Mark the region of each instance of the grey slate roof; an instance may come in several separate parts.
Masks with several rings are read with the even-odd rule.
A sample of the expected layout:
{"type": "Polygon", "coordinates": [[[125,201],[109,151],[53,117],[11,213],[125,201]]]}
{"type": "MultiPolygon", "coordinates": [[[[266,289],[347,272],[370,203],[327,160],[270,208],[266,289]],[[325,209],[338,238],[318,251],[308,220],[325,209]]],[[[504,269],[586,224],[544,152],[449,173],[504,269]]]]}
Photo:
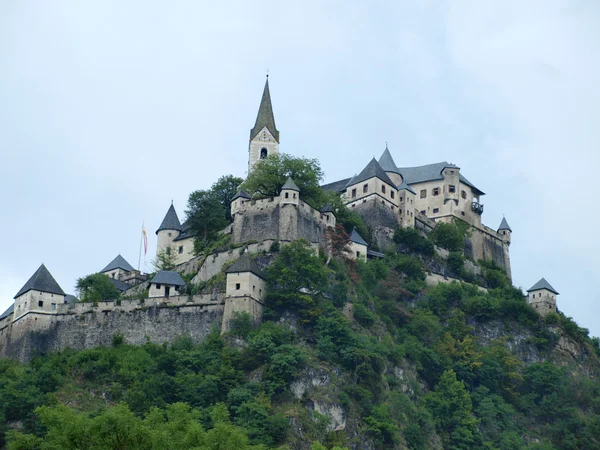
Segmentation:
{"type": "Polygon", "coordinates": [[[152,279],[151,283],[161,284],[175,286],[184,286],[186,283],[177,272],[169,271],[163,271],[158,272],[154,278],[152,279]]]}
{"type": "MultiPolygon", "coordinates": [[[[405,182],[410,185],[423,182],[443,179],[442,170],[447,167],[458,169],[458,166],[449,163],[445,162],[436,163],[422,166],[399,168],[399,170],[405,182]]],[[[459,176],[461,182],[469,186],[481,195],[485,195],[484,192],[478,189],[461,174],[459,176]]]]}
{"type": "Polygon", "coordinates": [[[14,302],[5,312],[0,315],[0,320],[5,318],[12,314],[14,310],[14,302]]]}
{"type": "Polygon", "coordinates": [[[386,144],[386,147],[382,155],[379,160],[380,166],[387,172],[392,172],[400,174],[400,172],[397,166],[394,161],[390,152],[386,144]]]}
{"type": "Polygon", "coordinates": [[[397,188],[399,191],[402,190],[407,190],[412,193],[416,195],[416,194],[412,188],[404,181],[402,181],[404,182],[397,187],[397,188]]]}
{"type": "Polygon", "coordinates": [[[159,228],[157,229],[156,234],[160,231],[165,230],[172,230],[181,231],[181,224],[178,217],[173,204],[171,204],[159,228]]]}
{"type": "Polygon", "coordinates": [[[232,201],[238,199],[236,198],[240,198],[251,199],[251,196],[246,192],[242,190],[238,190],[232,199],[232,201]]]}
{"type": "Polygon", "coordinates": [[[250,272],[262,278],[264,278],[263,272],[259,265],[251,258],[249,253],[246,250],[231,266],[226,269],[225,273],[237,273],[250,272]]]}
{"type": "Polygon", "coordinates": [[[67,304],[73,304],[78,302],[78,298],[76,296],[69,294],[68,293],[65,297],[64,303],[67,304]]]}
{"type": "Polygon", "coordinates": [[[354,227],[353,229],[350,236],[350,241],[358,244],[362,244],[363,245],[368,246],[368,244],[360,235],[354,227]]]}
{"type": "Polygon", "coordinates": [[[130,288],[131,286],[128,284],[119,280],[109,277],[110,280],[113,284],[119,291],[123,292],[130,288]]]}
{"type": "Polygon", "coordinates": [[[322,189],[331,191],[336,192],[343,192],[347,186],[351,184],[350,181],[355,177],[350,177],[352,178],[348,178],[334,182],[326,184],[321,186],[322,189]]]}
{"type": "Polygon", "coordinates": [[[558,295],[560,294],[549,284],[545,278],[543,278],[535,284],[529,289],[526,291],[529,292],[544,289],[546,289],[558,295]]]}
{"type": "Polygon", "coordinates": [[[266,126],[277,142],[279,142],[279,132],[276,128],[270,94],[268,79],[267,77],[257,117],[255,124],[250,133],[250,141],[266,126]]]}
{"type": "Polygon", "coordinates": [[[285,183],[282,187],[281,189],[284,190],[286,189],[290,190],[294,190],[300,192],[300,189],[292,179],[291,177],[288,177],[287,181],[285,183]]]}
{"type": "Polygon", "coordinates": [[[43,292],[61,295],[66,295],[43,263],[19,291],[14,298],[18,297],[30,290],[35,290],[43,292]]]}
{"type": "Polygon", "coordinates": [[[352,184],[360,183],[372,178],[376,177],[392,186],[396,186],[395,185],[374,157],[361,172],[352,180],[352,184]]]}
{"type": "Polygon", "coordinates": [[[194,237],[190,228],[190,226],[187,220],[181,225],[181,227],[180,234],[173,240],[175,241],[179,241],[194,237]]]}
{"type": "Polygon", "coordinates": [[[330,212],[335,214],[335,212],[331,204],[327,203],[318,211],[322,213],[326,213],[330,212]]]}
{"type": "Polygon", "coordinates": [[[120,268],[126,271],[133,271],[135,270],[120,254],[112,260],[104,269],[102,269],[100,273],[103,273],[112,270],[120,268]]]}
{"type": "Polygon", "coordinates": [[[512,230],[508,224],[505,218],[503,216],[503,218],[500,225],[498,229],[498,231],[504,230],[508,230],[508,231],[512,232],[512,230]]]}

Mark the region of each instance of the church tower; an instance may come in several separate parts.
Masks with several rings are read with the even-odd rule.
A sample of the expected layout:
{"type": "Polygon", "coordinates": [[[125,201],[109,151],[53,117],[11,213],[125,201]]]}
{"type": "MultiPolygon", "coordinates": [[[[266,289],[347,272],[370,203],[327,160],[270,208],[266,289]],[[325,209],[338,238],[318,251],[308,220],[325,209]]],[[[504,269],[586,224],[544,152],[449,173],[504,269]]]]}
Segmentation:
{"type": "Polygon", "coordinates": [[[279,132],[276,128],[271,100],[267,74],[267,79],[265,85],[258,113],[255,124],[250,133],[249,154],[248,173],[250,173],[254,166],[259,160],[264,159],[273,154],[278,154],[279,150],[279,132]]]}

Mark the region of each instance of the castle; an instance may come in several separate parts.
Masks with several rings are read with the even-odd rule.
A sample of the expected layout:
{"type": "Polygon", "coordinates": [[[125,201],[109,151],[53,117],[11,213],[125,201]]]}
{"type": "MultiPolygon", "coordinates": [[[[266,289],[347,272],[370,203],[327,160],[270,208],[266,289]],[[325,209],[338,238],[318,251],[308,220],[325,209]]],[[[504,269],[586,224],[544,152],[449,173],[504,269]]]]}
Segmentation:
{"type": "MultiPolygon", "coordinates": [[[[169,248],[175,255],[177,271],[160,271],[152,278],[135,270],[120,254],[100,271],[126,296],[146,289],[149,298],[142,300],[101,301],[96,304],[77,302],[76,298],[65,293],[43,264],[16,294],[14,303],[0,317],[0,355],[25,360],[33,355],[32,350],[51,351],[67,347],[82,348],[109,344],[113,334],[122,333],[128,343],[140,344],[149,338],[156,341],[169,341],[184,333],[201,341],[215,322],[226,332],[234,312],[245,311],[257,320],[261,317],[266,288],[262,267],[250,257],[248,251],[268,250],[275,241],[283,244],[299,239],[305,239],[316,249],[328,252],[327,229],[336,225],[336,213],[329,204],[318,210],[301,200],[299,186],[289,177],[276,197],[255,198],[240,190],[231,201],[232,224],[222,232],[231,234],[231,242],[247,251],[229,250],[199,257],[194,254],[194,237],[187,222],[181,222],[172,203],[157,230],[157,255],[169,248]],[[226,270],[225,292],[185,296],[180,291],[185,284],[178,272],[191,274],[194,282],[206,281],[223,270],[226,264],[231,264],[226,270]]],[[[480,198],[485,194],[462,174],[459,165],[443,162],[414,167],[398,167],[387,145],[378,161],[375,157],[353,176],[323,185],[323,189],[338,193],[344,204],[361,215],[371,230],[377,249],[372,249],[356,230],[351,232],[348,258],[363,259],[385,256],[378,251],[391,247],[394,230],[400,227],[412,227],[428,232],[438,223],[459,219],[470,225],[465,247],[465,256],[473,260],[491,260],[511,275],[509,249],[512,231],[504,217],[496,230],[482,224],[483,205],[480,198]]],[[[279,153],[280,133],[276,127],[267,77],[254,127],[250,131],[248,154],[248,173],[264,158],[279,153]]],[[[542,315],[556,310],[556,290],[543,278],[529,290],[527,299],[542,315]]]]}

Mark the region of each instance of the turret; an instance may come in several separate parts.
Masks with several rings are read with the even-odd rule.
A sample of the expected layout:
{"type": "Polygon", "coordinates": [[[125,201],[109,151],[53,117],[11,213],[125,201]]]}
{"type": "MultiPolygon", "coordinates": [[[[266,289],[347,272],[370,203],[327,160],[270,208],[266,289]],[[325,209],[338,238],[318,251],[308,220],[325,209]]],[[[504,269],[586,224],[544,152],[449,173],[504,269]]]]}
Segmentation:
{"type": "Polygon", "coordinates": [[[286,183],[282,186],[280,196],[282,205],[286,204],[290,204],[299,205],[299,197],[300,189],[292,179],[291,177],[288,177],[286,183]]]}
{"type": "Polygon", "coordinates": [[[268,80],[268,76],[265,84],[261,101],[255,124],[250,133],[248,172],[249,174],[257,162],[279,152],[279,132],[276,127],[271,100],[268,80]]]}
{"type": "Polygon", "coordinates": [[[508,224],[504,216],[499,227],[497,231],[498,233],[501,237],[503,241],[510,245],[511,239],[512,230],[508,224]]]}
{"type": "Polygon", "coordinates": [[[354,227],[350,235],[350,240],[349,244],[350,252],[350,259],[366,261],[367,257],[368,244],[360,235],[354,227]]]}
{"type": "Polygon", "coordinates": [[[172,202],[160,226],[156,231],[157,239],[157,255],[173,245],[174,239],[178,237],[181,232],[182,227],[172,202]]]}
{"type": "Polygon", "coordinates": [[[557,295],[560,294],[543,278],[527,290],[528,294],[527,302],[539,312],[543,316],[551,312],[556,312],[557,295]]]}
{"type": "Polygon", "coordinates": [[[327,227],[331,227],[335,228],[336,224],[336,219],[335,212],[332,206],[328,203],[321,208],[319,212],[324,216],[326,224],[327,227]]]}
{"type": "Polygon", "coordinates": [[[18,292],[15,296],[14,314],[13,316],[15,320],[30,311],[34,312],[55,313],[57,309],[57,305],[64,303],[66,295],[43,263],[25,284],[18,292]]]}
{"type": "Polygon", "coordinates": [[[386,142],[386,147],[382,155],[379,160],[379,163],[388,176],[393,182],[395,186],[402,184],[403,178],[396,164],[393,159],[389,150],[386,142]]]}
{"type": "Polygon", "coordinates": [[[409,228],[413,228],[415,224],[415,219],[414,215],[415,207],[416,194],[412,188],[405,182],[398,186],[399,216],[399,223],[401,227],[409,228]]]}
{"type": "Polygon", "coordinates": [[[107,266],[103,268],[100,272],[106,275],[110,278],[119,280],[128,273],[135,270],[120,254],[112,260],[107,266]]]}
{"type": "Polygon", "coordinates": [[[243,204],[251,199],[250,195],[244,191],[239,189],[232,199],[231,204],[231,216],[233,219],[240,210],[243,204]]]}

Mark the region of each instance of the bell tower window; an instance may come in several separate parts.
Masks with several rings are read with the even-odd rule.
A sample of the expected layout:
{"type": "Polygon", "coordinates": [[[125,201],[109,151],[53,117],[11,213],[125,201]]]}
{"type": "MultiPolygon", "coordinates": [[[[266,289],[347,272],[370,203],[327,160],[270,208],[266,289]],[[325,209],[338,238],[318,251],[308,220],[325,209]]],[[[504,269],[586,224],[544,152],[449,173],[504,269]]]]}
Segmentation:
{"type": "Polygon", "coordinates": [[[266,159],[268,155],[268,152],[266,148],[262,148],[260,152],[260,159],[266,159]]]}

